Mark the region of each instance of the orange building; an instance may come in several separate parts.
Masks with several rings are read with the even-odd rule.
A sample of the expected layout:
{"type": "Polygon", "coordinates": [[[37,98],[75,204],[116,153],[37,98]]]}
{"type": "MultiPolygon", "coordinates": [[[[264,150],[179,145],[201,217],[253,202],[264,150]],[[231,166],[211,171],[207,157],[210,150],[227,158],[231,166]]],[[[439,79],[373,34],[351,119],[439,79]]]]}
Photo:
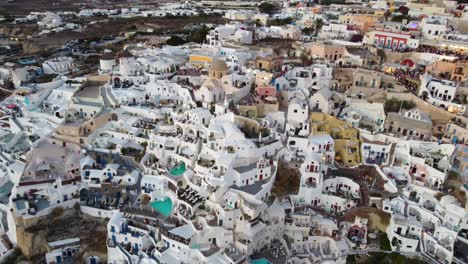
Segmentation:
{"type": "Polygon", "coordinates": [[[372,14],[361,14],[359,15],[340,15],[339,18],[340,23],[356,26],[360,31],[365,32],[369,31],[370,28],[375,26],[376,23],[384,20],[384,16],[379,16],[372,14]]]}

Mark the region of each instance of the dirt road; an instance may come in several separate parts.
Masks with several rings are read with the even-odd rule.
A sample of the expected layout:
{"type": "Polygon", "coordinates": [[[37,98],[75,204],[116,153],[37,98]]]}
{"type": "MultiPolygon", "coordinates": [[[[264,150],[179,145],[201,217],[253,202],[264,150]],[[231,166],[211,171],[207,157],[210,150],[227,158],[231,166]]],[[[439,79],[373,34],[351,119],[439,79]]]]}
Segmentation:
{"type": "Polygon", "coordinates": [[[52,12],[57,11],[75,11],[88,8],[104,8],[108,9],[128,7],[146,7],[155,6],[166,1],[162,0],[110,0],[83,0],[79,1],[65,0],[9,0],[11,1],[3,0],[0,3],[0,14],[9,17],[23,16],[28,14],[33,11],[37,12],[48,11],[52,12]]]}

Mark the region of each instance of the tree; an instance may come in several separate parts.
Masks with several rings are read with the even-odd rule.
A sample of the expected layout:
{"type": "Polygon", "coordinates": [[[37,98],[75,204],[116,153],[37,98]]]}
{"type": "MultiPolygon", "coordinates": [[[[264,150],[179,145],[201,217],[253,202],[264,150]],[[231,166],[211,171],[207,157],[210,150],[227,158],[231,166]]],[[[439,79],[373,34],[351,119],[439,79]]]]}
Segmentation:
{"type": "Polygon", "coordinates": [[[393,22],[401,22],[406,19],[407,20],[409,20],[410,17],[407,15],[395,15],[397,16],[393,16],[391,20],[393,22]]]}
{"type": "Polygon", "coordinates": [[[384,109],[385,113],[392,112],[399,112],[401,108],[402,109],[407,110],[414,108],[416,105],[413,101],[409,100],[400,100],[396,98],[393,98],[386,100],[384,104],[384,109]]]}
{"type": "Polygon", "coordinates": [[[311,35],[314,31],[315,30],[311,27],[306,27],[302,29],[303,34],[306,35],[311,35]]]}
{"type": "Polygon", "coordinates": [[[271,26],[280,26],[284,25],[291,24],[293,20],[292,19],[291,17],[289,17],[282,19],[278,18],[274,18],[276,19],[270,21],[269,24],[271,26]]]}
{"type": "Polygon", "coordinates": [[[380,233],[380,249],[383,250],[387,251],[391,251],[391,247],[390,242],[386,233],[382,232],[378,232],[380,233]]]}
{"type": "Polygon", "coordinates": [[[260,19],[256,19],[254,22],[257,27],[259,27],[263,25],[263,24],[260,19]]]}
{"type": "Polygon", "coordinates": [[[321,0],[320,3],[321,5],[328,6],[332,4],[344,4],[345,2],[345,0],[321,0]]]}
{"type": "Polygon", "coordinates": [[[124,155],[128,154],[129,151],[130,150],[124,147],[122,147],[121,150],[121,154],[124,155]]]}
{"type": "Polygon", "coordinates": [[[319,31],[320,31],[323,25],[323,20],[319,18],[320,19],[316,19],[314,24],[315,28],[315,36],[317,36],[319,31]]]}
{"type": "Polygon", "coordinates": [[[145,141],[143,142],[141,142],[140,145],[144,148],[146,149],[148,145],[149,144],[145,141]]]}
{"type": "Polygon", "coordinates": [[[174,46],[179,46],[184,44],[187,42],[184,39],[178,36],[171,36],[166,42],[167,45],[174,46]]]}
{"type": "Polygon", "coordinates": [[[404,15],[408,15],[409,9],[408,7],[404,6],[400,6],[398,10],[398,12],[404,15]]]}
{"type": "Polygon", "coordinates": [[[425,101],[427,100],[429,96],[427,92],[428,91],[424,91],[422,94],[421,98],[425,101]]]}
{"type": "Polygon", "coordinates": [[[206,25],[203,25],[202,27],[195,31],[192,31],[190,35],[189,39],[191,42],[202,43],[206,40],[206,36],[207,36],[210,30],[206,25]]]}
{"type": "Polygon", "coordinates": [[[266,2],[262,2],[258,7],[258,9],[261,13],[272,14],[273,14],[279,10],[279,7],[277,5],[270,3],[266,2]]]}

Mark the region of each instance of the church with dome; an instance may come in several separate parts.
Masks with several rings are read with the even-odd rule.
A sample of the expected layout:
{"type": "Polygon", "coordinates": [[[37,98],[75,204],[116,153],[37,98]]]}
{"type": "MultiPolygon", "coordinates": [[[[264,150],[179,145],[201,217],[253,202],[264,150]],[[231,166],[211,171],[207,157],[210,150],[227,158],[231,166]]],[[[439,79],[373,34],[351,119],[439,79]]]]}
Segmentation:
{"type": "Polygon", "coordinates": [[[199,89],[194,91],[195,100],[200,101],[205,107],[214,104],[224,104],[226,101],[234,103],[249,94],[251,88],[254,80],[253,73],[240,70],[231,72],[225,61],[218,59],[214,59],[211,64],[208,75],[199,89]]]}

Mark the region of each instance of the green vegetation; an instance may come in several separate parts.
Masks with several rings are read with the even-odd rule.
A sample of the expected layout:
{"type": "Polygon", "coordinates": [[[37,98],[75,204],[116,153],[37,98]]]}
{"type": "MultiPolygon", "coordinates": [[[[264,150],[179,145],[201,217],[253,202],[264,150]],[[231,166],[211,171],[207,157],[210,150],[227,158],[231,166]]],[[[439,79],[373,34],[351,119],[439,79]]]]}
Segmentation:
{"type": "Polygon", "coordinates": [[[171,36],[166,42],[167,45],[174,46],[178,46],[182,45],[186,43],[186,42],[187,41],[182,38],[178,36],[171,36]]]}
{"type": "Polygon", "coordinates": [[[317,36],[319,31],[320,31],[323,26],[323,20],[319,18],[317,19],[315,19],[314,24],[315,30],[314,35],[317,36]]]}
{"type": "Polygon", "coordinates": [[[258,27],[263,26],[263,24],[260,19],[256,19],[254,22],[254,24],[258,27]]]}
{"type": "Polygon", "coordinates": [[[291,17],[286,18],[282,19],[276,18],[273,20],[269,21],[269,25],[272,26],[279,26],[291,24],[293,21],[291,17]]]}
{"type": "Polygon", "coordinates": [[[69,79],[65,81],[65,84],[69,85],[74,84],[78,84],[82,83],[76,80],[73,80],[69,79]]]}
{"type": "Polygon", "coordinates": [[[346,261],[347,264],[355,264],[357,263],[356,258],[356,256],[354,255],[348,255],[346,261]]]}
{"type": "Polygon", "coordinates": [[[323,0],[322,2],[321,0],[321,4],[327,6],[334,4],[338,4],[343,5],[341,4],[346,4],[346,1],[344,0],[323,0]]]}
{"type": "Polygon", "coordinates": [[[207,36],[210,30],[206,25],[203,25],[201,28],[195,31],[192,31],[189,37],[189,41],[191,42],[202,43],[206,40],[206,36],[207,36]]]}
{"type": "Polygon", "coordinates": [[[311,35],[314,31],[314,28],[310,27],[306,27],[302,29],[303,34],[307,35],[311,35]]]}
{"type": "Polygon", "coordinates": [[[387,234],[381,231],[379,232],[380,244],[380,249],[383,250],[387,251],[391,251],[391,247],[390,242],[388,238],[387,234]]]}
{"type": "Polygon", "coordinates": [[[263,2],[258,6],[258,10],[262,13],[271,14],[273,14],[279,10],[280,8],[279,6],[268,2],[263,2]]]}
{"type": "Polygon", "coordinates": [[[145,141],[143,142],[141,142],[140,145],[144,148],[146,149],[148,145],[149,144],[145,141]]]}
{"type": "Polygon", "coordinates": [[[143,158],[145,151],[141,151],[132,147],[122,147],[120,151],[123,156],[127,156],[131,157],[137,162],[138,162],[143,158]]]}
{"type": "Polygon", "coordinates": [[[123,155],[127,155],[130,151],[131,150],[125,147],[122,147],[121,150],[121,154],[123,155]]]}
{"type": "Polygon", "coordinates": [[[393,16],[391,20],[393,22],[401,22],[406,19],[408,22],[411,18],[411,17],[407,15],[395,15],[397,16],[393,16]]]}
{"type": "Polygon", "coordinates": [[[149,158],[150,160],[150,162],[155,163],[159,162],[159,159],[153,154],[151,154],[149,158]]]}
{"type": "Polygon", "coordinates": [[[399,112],[401,108],[402,109],[406,110],[414,108],[416,105],[413,101],[409,100],[400,100],[396,98],[392,98],[385,101],[384,106],[385,113],[394,112],[399,112]]]}
{"type": "Polygon", "coordinates": [[[46,74],[44,75],[43,75],[35,79],[35,82],[38,83],[45,83],[53,81],[58,75],[56,74],[46,74]]]}

